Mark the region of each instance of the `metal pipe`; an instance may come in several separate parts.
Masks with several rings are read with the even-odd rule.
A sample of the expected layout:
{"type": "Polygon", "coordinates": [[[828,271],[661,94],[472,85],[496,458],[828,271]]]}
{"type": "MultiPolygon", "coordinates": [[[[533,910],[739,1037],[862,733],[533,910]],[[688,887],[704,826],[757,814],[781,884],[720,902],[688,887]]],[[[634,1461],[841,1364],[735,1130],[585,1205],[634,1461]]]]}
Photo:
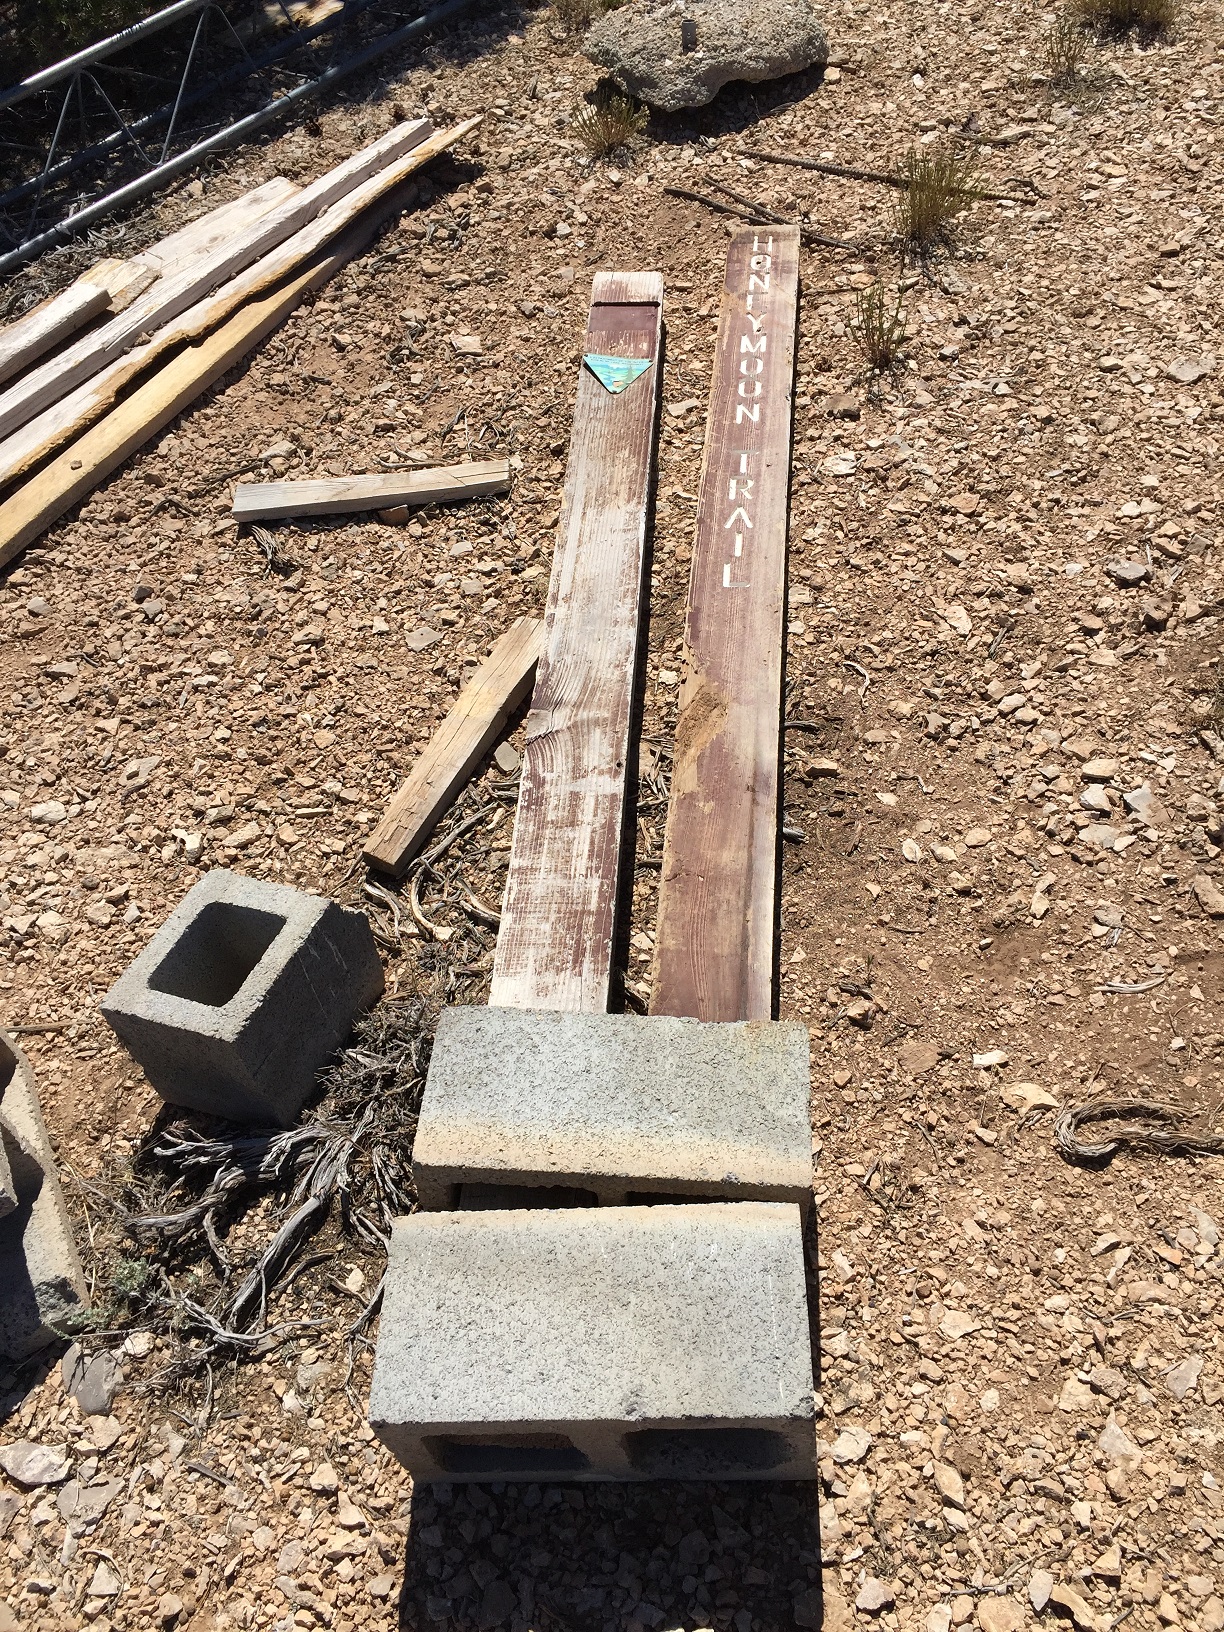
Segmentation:
{"type": "Polygon", "coordinates": [[[229,127],[79,211],[55,227],[22,244],[0,258],[0,276],[19,267],[40,254],[67,241],[83,227],[156,189],[162,182],[188,170],[204,158],[262,128],[297,103],[325,89],[395,47],[469,9],[476,0],[446,0],[442,5],[412,22],[370,43],[344,62],[229,127]]]}
{"type": "Polygon", "coordinates": [[[0,93],[0,109],[10,106],[71,76],[86,66],[174,23],[183,17],[191,15],[210,4],[213,0],[178,0],[174,4],[46,69],[42,70],[0,93]]]}
{"type": "MultiPolygon", "coordinates": [[[[190,108],[265,67],[274,65],[323,34],[357,17],[386,0],[349,0],[342,11],[268,49],[256,58],[247,54],[247,61],[211,79],[181,100],[180,111],[190,108]]],[[[35,193],[41,194],[50,183],[76,171],[96,158],[101,158],[132,138],[171,115],[175,104],[168,102],[69,157],[0,195],[0,211],[35,193]]]]}

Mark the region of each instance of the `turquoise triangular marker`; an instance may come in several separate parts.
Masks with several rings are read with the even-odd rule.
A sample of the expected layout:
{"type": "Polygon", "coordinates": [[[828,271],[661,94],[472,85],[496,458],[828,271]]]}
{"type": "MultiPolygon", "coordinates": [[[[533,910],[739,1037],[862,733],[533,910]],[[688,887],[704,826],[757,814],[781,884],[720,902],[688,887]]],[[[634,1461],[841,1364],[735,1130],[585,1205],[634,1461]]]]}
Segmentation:
{"type": "Polygon", "coordinates": [[[586,354],[583,359],[585,364],[608,391],[613,394],[619,394],[651,367],[651,359],[631,359],[599,354],[586,354]]]}

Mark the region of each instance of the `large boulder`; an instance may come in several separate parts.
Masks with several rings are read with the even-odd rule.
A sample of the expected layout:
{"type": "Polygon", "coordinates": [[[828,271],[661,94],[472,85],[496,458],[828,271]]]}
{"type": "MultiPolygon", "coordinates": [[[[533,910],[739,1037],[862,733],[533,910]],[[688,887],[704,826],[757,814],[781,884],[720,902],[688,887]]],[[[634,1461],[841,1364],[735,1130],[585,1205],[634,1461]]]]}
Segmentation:
{"type": "Polygon", "coordinates": [[[810,0],[628,0],[627,4],[605,14],[589,31],[584,46],[589,59],[603,68],[630,94],[667,112],[707,105],[725,84],[738,80],[758,82],[788,75],[827,62],[827,38],[810,0]]]}

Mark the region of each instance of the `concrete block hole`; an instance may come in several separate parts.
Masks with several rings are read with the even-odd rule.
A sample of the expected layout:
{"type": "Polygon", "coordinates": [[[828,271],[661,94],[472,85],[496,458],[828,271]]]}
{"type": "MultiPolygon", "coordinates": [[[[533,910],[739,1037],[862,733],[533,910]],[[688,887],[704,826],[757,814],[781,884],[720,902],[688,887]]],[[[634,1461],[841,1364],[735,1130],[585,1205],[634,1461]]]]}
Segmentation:
{"type": "Polygon", "coordinates": [[[718,1428],[668,1429],[645,1429],[626,1434],[623,1444],[630,1464],[637,1471],[658,1478],[693,1479],[717,1478],[737,1474],[765,1472],[789,1461],[793,1453],[785,1435],[771,1430],[736,1427],[718,1428]]]}
{"type": "Polygon", "coordinates": [[[631,1191],[603,1202],[596,1192],[572,1186],[505,1185],[475,1182],[453,1186],[451,1201],[451,1210],[516,1210],[580,1208],[594,1208],[603,1205],[627,1206],[686,1205],[737,1199],[733,1191],[729,1194],[694,1195],[680,1192],[631,1191]]]}
{"type": "Polygon", "coordinates": [[[286,925],[287,919],[265,911],[229,902],[214,901],[200,911],[148,980],[152,990],[211,1007],[223,1007],[238,993],[286,925]]]}
{"type": "Polygon", "coordinates": [[[517,1475],[535,1475],[546,1477],[580,1472],[590,1467],[589,1458],[565,1435],[553,1433],[538,1435],[504,1434],[492,1440],[460,1435],[426,1437],[422,1443],[445,1472],[458,1475],[484,1474],[494,1477],[517,1475]]]}

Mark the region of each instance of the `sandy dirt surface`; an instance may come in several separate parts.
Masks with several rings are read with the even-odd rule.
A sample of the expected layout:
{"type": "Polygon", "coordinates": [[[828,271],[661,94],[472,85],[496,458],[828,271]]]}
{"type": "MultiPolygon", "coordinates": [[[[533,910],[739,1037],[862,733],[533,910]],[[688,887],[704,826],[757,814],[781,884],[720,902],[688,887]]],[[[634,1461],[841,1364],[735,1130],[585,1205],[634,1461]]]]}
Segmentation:
{"type": "MultiPolygon", "coordinates": [[[[1076,1167],[1055,1152],[1053,1109],[1103,1091],[1173,1102],[1208,1126],[1219,1105],[1224,952],[1220,273],[1219,24],[1215,8],[1192,3],[1171,41],[1093,46],[1091,82],[1055,92],[1040,81],[1043,15],[1001,3],[828,10],[836,71],[723,94],[709,110],[659,120],[614,164],[590,164],[568,127],[595,74],[549,12],[490,14],[266,146],[244,151],[140,221],[149,237],[277,172],[309,179],[405,114],[487,115],[477,139],[434,167],[398,227],[6,574],[0,594],[2,1021],[62,1027],[26,1041],[102,1314],[86,1350],[128,1348],[112,1411],[87,1419],[64,1391],[57,1353],[0,1378],[4,1440],[68,1447],[59,1482],[0,1491],[0,1629],[310,1628],[768,1629],[824,1625],[1003,1632],[1058,1617],[1084,1631],[1224,1628],[1221,1160],[1139,1151],[1076,1167]],[[346,1338],[382,1273],[377,1251],[331,1226],[326,1257],[270,1301],[274,1321],[317,1320],[263,1357],[164,1389],[153,1379],[191,1354],[138,1290],[110,1208],[161,1107],[99,1016],[97,999],[204,869],[222,864],[364,905],[380,930],[390,993],[437,1005],[483,997],[494,933],[464,902],[497,903],[505,873],[514,775],[491,766],[462,807],[488,811],[421,894],[426,927],[365,894],[360,840],[494,638],[544,601],[591,273],[611,264],[664,271],[667,337],[633,916],[625,946],[628,1001],[646,1001],[693,515],[727,226],[661,188],[721,179],[864,248],[804,252],[791,540],[786,768],[780,1015],[811,1025],[820,1297],[821,1487],[438,1487],[418,1497],[363,1424],[371,1350],[346,1338]],[[900,276],[885,192],[743,160],[748,144],[876,168],[966,134],[989,186],[1018,200],[973,207],[958,252],[903,275],[910,367],[869,393],[849,324],[856,288],[900,276]],[[234,472],[335,475],[469,455],[513,458],[513,494],[391,528],[370,520],[275,528],[277,571],[227,517],[234,472]]],[[[276,1227],[283,1197],[241,1209],[226,1231],[237,1272],[276,1227]]],[[[206,1252],[170,1266],[171,1283],[206,1301],[218,1292],[218,1263],[206,1252]]]]}

